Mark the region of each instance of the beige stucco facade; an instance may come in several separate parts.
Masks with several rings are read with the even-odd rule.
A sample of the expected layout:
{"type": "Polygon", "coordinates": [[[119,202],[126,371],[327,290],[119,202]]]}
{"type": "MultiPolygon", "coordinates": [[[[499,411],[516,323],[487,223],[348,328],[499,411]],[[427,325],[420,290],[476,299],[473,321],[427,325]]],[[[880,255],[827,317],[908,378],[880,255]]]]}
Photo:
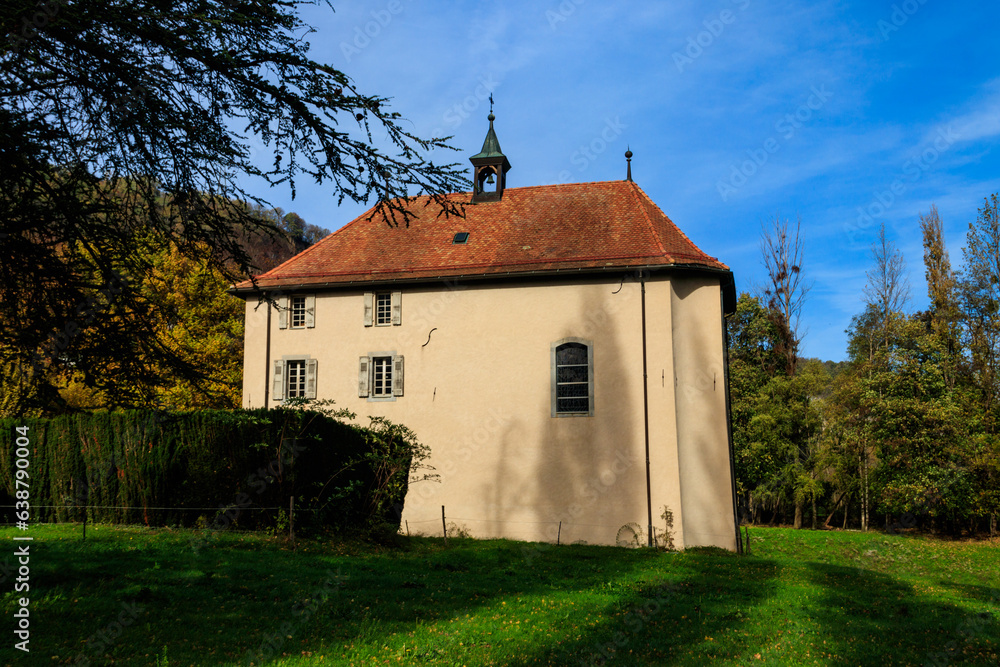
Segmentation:
{"type": "Polygon", "coordinates": [[[243,406],[277,406],[271,394],[274,360],[306,356],[316,361],[316,395],[356,412],[360,423],[377,414],[410,427],[432,452],[429,462],[441,480],[415,483],[406,497],[403,519],[411,534],[441,535],[441,506],[448,520],[477,537],[498,537],[547,542],[613,544],[625,523],[647,528],[645,417],[648,405],[649,485],[654,528],[662,535],[664,508],[672,510],[674,546],[712,545],[736,550],[719,276],[704,272],[658,271],[641,281],[619,273],[587,277],[408,283],[288,292],[315,296],[314,327],[280,329],[278,315],[252,297],[247,298],[243,406]],[[553,346],[566,338],[588,343],[592,352],[593,414],[589,416],[552,416],[553,346]],[[403,394],[389,399],[359,397],[359,357],[387,354],[404,357],[403,394]],[[399,291],[400,324],[365,327],[365,292],[399,291]],[[643,379],[643,286],[645,290],[645,344],[647,379],[643,379]]]}

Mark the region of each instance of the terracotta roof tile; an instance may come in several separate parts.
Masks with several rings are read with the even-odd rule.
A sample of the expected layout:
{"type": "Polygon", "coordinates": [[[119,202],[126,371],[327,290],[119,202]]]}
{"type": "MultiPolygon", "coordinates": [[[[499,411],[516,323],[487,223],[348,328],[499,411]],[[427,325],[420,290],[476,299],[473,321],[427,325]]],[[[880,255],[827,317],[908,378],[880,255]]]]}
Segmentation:
{"type": "MultiPolygon", "coordinates": [[[[390,228],[381,215],[370,218],[371,210],[278,267],[257,277],[261,286],[391,280],[405,278],[508,274],[567,269],[682,265],[727,270],[727,266],[698,249],[634,182],[612,181],[605,182],[508,188],[500,201],[472,204],[470,192],[447,195],[451,203],[464,204],[465,216],[442,216],[440,207],[424,197],[408,203],[414,215],[407,227],[390,228]],[[469,232],[467,244],[452,244],[455,233],[469,232]]],[[[247,281],[236,288],[251,286],[247,281]]]]}

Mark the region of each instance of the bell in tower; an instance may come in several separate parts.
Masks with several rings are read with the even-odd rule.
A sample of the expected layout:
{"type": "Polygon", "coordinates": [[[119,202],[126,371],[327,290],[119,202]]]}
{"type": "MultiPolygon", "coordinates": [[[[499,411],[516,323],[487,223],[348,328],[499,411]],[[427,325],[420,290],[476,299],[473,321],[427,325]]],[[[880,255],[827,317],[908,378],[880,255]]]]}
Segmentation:
{"type": "Polygon", "coordinates": [[[506,174],[511,167],[507,158],[502,152],[493,125],[495,117],[492,111],[492,94],[491,97],[491,110],[488,118],[490,125],[487,135],[480,153],[470,158],[474,171],[474,187],[472,203],[495,201],[501,200],[505,186],[506,174]]]}

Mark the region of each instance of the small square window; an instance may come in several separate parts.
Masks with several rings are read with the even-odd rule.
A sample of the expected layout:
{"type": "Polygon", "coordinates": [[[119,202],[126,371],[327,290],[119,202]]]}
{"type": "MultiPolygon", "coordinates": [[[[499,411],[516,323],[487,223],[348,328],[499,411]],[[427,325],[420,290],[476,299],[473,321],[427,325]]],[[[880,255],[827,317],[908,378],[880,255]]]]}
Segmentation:
{"type": "Polygon", "coordinates": [[[376,314],[375,325],[390,325],[392,322],[392,304],[391,293],[380,293],[375,296],[376,314]]]}
{"type": "Polygon", "coordinates": [[[453,244],[467,244],[470,234],[467,232],[460,232],[455,234],[453,240],[453,244]]]}
{"type": "Polygon", "coordinates": [[[306,296],[296,296],[291,298],[291,328],[304,328],[306,325],[306,296]]]}

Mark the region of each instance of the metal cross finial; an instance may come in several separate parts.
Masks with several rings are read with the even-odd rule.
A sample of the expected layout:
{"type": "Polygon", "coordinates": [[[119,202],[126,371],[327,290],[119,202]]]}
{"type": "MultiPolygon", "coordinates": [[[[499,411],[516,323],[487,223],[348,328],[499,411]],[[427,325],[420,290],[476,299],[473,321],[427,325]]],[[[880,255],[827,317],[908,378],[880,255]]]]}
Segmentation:
{"type": "Polygon", "coordinates": [[[490,112],[492,115],[493,111],[493,108],[494,102],[492,93],[491,93],[489,98],[490,104],[490,112]]]}

